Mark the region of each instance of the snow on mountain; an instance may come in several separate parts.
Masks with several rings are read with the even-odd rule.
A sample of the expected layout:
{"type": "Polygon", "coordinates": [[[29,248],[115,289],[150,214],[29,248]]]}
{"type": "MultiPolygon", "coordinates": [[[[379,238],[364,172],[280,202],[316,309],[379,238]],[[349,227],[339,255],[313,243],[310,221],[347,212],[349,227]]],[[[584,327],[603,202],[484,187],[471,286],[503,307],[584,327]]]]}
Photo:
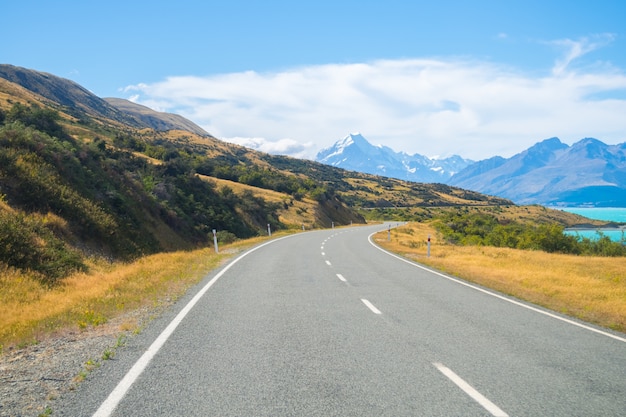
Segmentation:
{"type": "Polygon", "coordinates": [[[355,171],[419,182],[439,182],[482,193],[509,199],[519,204],[536,204],[569,206],[584,205],[626,207],[626,144],[608,145],[594,138],[585,138],[569,147],[557,138],[546,139],[508,159],[497,156],[477,162],[470,161],[456,155],[449,158],[429,158],[419,154],[409,155],[403,152],[396,152],[385,146],[372,146],[361,134],[351,134],[330,147],[319,152],[316,159],[319,162],[355,171]]]}
{"type": "Polygon", "coordinates": [[[390,177],[417,182],[438,182],[445,183],[454,173],[458,172],[474,162],[455,155],[449,158],[437,159],[432,159],[419,154],[409,155],[403,152],[396,152],[391,148],[381,145],[372,145],[360,133],[353,133],[338,141],[332,146],[322,150],[317,154],[316,161],[349,170],[390,177]]]}

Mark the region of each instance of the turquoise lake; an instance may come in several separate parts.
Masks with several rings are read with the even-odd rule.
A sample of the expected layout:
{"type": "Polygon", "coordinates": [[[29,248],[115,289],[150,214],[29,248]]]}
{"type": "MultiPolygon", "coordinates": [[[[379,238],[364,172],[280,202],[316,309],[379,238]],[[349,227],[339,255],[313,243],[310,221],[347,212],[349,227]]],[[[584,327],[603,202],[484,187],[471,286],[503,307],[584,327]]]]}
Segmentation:
{"type": "MultiPolygon", "coordinates": [[[[601,208],[559,208],[557,209],[581,215],[591,219],[620,222],[626,223],[626,208],[601,208]]],[[[623,241],[626,237],[626,231],[618,230],[601,230],[602,234],[614,241],[623,241]]],[[[566,233],[592,239],[599,237],[597,230],[582,230],[580,231],[566,231],[566,233]]]]}

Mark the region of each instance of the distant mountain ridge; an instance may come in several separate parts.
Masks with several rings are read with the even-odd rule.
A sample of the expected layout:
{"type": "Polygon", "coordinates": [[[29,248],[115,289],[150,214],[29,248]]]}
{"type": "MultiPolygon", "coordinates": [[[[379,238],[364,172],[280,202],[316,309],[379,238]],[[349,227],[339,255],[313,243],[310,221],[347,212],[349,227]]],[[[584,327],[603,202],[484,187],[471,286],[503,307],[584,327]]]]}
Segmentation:
{"type": "Polygon", "coordinates": [[[464,159],[456,155],[443,159],[432,159],[419,154],[410,155],[403,152],[397,152],[387,146],[375,146],[359,133],[353,133],[338,141],[334,145],[319,152],[315,161],[349,170],[417,182],[444,183],[455,173],[460,171],[473,163],[473,161],[464,159]]]}
{"type": "Polygon", "coordinates": [[[558,138],[550,138],[538,143],[524,151],[507,159],[496,157],[475,163],[452,177],[447,184],[509,199],[519,204],[533,204],[575,206],[583,205],[603,207],[626,207],[626,143],[615,145],[608,145],[595,138],[585,138],[570,146],[561,142],[558,138]]]}
{"type": "MultiPolygon", "coordinates": [[[[0,64],[0,77],[19,85],[36,94],[52,102],[66,107],[69,114],[75,109],[97,118],[105,118],[137,128],[151,128],[158,131],[179,130],[186,130],[202,136],[209,136],[211,135],[192,122],[178,115],[158,112],[124,99],[104,99],[97,96],[75,82],[51,74],[6,64],[0,64]]],[[[76,117],[81,115],[75,112],[76,117]]]]}
{"type": "Polygon", "coordinates": [[[511,200],[518,204],[538,204],[550,206],[571,206],[626,207],[626,144],[608,145],[595,138],[585,138],[570,146],[555,137],[541,141],[524,151],[510,158],[497,156],[477,162],[455,156],[444,159],[432,159],[418,154],[408,155],[385,146],[374,146],[359,134],[350,134],[317,154],[316,161],[354,171],[418,182],[447,184],[464,189],[511,200]]]}

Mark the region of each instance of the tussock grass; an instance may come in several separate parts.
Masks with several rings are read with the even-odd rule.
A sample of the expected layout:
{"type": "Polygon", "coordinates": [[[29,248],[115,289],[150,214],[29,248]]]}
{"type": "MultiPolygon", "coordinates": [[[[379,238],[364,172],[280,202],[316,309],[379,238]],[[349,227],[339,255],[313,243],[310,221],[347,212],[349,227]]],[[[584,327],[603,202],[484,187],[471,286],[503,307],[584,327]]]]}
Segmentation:
{"type": "MultiPolygon", "coordinates": [[[[104,262],[92,262],[89,273],[79,273],[61,280],[58,285],[52,287],[44,285],[37,278],[7,267],[0,267],[0,349],[34,343],[49,335],[69,329],[81,329],[100,325],[126,312],[144,307],[156,308],[171,303],[181,296],[193,285],[197,283],[209,272],[234,254],[266,238],[256,238],[220,247],[220,254],[215,254],[213,248],[157,254],[145,257],[131,263],[121,264],[111,264],[104,262]]],[[[132,330],[133,323],[123,323],[120,331],[132,330]]]]}
{"type": "Polygon", "coordinates": [[[387,232],[380,232],[375,238],[378,244],[399,254],[452,275],[577,318],[622,332],[626,331],[626,258],[591,257],[570,255],[550,254],[544,252],[480,246],[455,246],[442,241],[428,224],[414,223],[391,231],[391,241],[387,242],[387,232]],[[426,239],[431,234],[431,256],[427,257],[426,239]]]}

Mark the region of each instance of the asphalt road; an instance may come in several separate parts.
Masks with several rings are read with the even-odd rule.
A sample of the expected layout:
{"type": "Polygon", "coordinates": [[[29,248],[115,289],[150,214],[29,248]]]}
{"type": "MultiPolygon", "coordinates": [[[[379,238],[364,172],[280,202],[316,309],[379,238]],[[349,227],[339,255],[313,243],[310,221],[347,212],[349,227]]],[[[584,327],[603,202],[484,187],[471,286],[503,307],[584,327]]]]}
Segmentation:
{"type": "Polygon", "coordinates": [[[53,415],[76,416],[574,416],[626,416],[626,335],[613,333],[537,308],[427,270],[386,253],[369,242],[368,235],[385,227],[379,225],[302,233],[258,246],[221,270],[210,275],[169,313],[162,316],[82,384],[64,408],[53,415]]]}

